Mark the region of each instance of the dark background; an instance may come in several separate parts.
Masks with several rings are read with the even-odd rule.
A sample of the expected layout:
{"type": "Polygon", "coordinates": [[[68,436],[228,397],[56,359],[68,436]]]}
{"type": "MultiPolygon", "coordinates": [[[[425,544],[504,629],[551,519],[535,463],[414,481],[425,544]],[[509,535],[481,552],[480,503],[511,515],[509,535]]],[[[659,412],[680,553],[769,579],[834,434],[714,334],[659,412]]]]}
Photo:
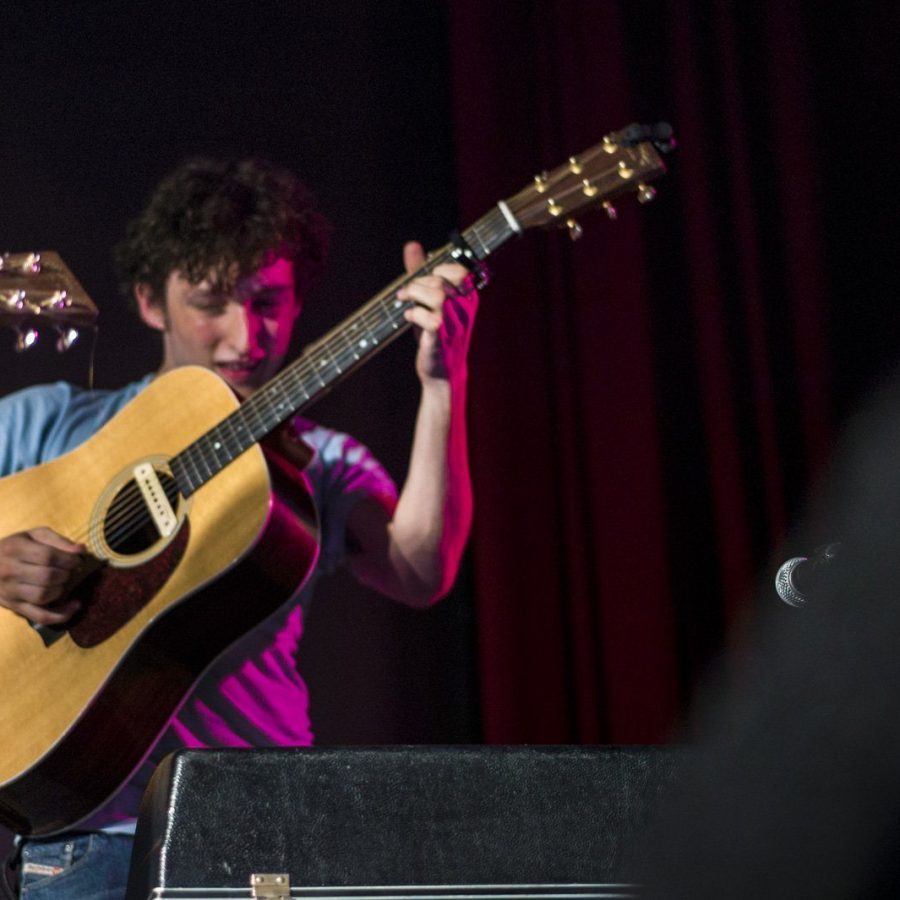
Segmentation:
{"type": "MultiPolygon", "coordinates": [[[[11,3],[4,14],[0,90],[0,250],[56,249],[101,308],[95,382],[100,387],[121,385],[157,365],[157,346],[117,295],[110,250],[159,177],[190,153],[256,153],[292,167],[303,176],[336,226],[329,272],[303,313],[298,347],[353,310],[401,271],[401,242],[414,237],[433,247],[544,169],[634,119],[670,118],[681,142],[654,207],[625,206],[616,225],[594,217],[580,246],[558,235],[530,235],[498,256],[484,301],[472,356],[472,445],[477,511],[470,558],[452,595],[431,612],[415,614],[361,591],[341,576],[324,586],[309,616],[301,666],[311,685],[314,727],[320,743],[653,742],[669,740],[686,718],[696,682],[738,644],[756,577],[791,547],[789,537],[848,417],[896,358],[896,80],[898,11],[890,4],[689,2],[531,0],[516,4],[348,0],[330,4],[11,3]]],[[[402,480],[417,394],[410,340],[400,340],[313,411],[321,421],[358,435],[402,480]]],[[[87,383],[90,341],[59,357],[48,340],[19,357],[9,333],[0,334],[0,393],[59,377],[87,383]]]]}

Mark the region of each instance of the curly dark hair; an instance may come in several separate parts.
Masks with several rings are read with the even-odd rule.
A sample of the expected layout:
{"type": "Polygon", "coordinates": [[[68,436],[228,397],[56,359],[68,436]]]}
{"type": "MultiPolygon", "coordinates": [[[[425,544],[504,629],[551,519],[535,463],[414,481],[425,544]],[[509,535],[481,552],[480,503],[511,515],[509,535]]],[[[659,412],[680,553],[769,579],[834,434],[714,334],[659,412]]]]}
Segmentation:
{"type": "Polygon", "coordinates": [[[133,289],[136,284],[147,284],[156,298],[163,300],[168,275],[177,268],[192,283],[201,282],[211,271],[218,272],[217,287],[229,287],[235,275],[246,275],[278,256],[293,260],[298,300],[302,297],[323,270],[331,228],[325,218],[314,209],[312,195],[292,173],[259,158],[229,159],[192,158],[183,163],[159,183],[142,214],[127,226],[125,237],[114,250],[122,292],[133,302],[133,289]]]}

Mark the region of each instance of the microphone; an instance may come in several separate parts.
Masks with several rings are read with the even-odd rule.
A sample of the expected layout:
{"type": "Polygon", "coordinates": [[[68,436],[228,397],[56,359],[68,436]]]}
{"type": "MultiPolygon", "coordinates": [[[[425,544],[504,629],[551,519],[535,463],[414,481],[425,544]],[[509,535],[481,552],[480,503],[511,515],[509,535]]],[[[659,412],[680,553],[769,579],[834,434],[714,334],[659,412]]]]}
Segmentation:
{"type": "Polygon", "coordinates": [[[785,603],[798,608],[805,606],[823,580],[823,574],[827,573],[837,555],[841,552],[842,545],[839,541],[816,548],[811,557],[797,557],[789,559],[780,567],[775,578],[775,588],[778,595],[785,603]]]}

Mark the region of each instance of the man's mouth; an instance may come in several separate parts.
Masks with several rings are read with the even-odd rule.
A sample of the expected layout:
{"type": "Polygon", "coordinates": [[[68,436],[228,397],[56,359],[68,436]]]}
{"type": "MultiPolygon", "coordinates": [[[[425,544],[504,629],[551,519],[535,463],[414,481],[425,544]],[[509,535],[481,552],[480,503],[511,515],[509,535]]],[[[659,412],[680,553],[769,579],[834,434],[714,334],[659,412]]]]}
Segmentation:
{"type": "Polygon", "coordinates": [[[261,360],[247,360],[219,361],[214,361],[214,365],[217,371],[229,380],[242,380],[252,375],[255,370],[259,367],[261,360]]]}

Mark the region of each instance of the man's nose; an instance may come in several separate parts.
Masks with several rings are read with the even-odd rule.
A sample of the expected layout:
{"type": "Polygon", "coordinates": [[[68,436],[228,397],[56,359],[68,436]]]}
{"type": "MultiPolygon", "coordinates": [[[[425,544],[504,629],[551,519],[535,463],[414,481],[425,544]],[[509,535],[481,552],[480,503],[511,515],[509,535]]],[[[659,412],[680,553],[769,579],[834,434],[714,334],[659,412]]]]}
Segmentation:
{"type": "Polygon", "coordinates": [[[260,317],[253,309],[250,303],[234,302],[230,304],[230,311],[228,325],[228,338],[236,350],[245,353],[252,353],[261,349],[262,322],[260,317]]]}

